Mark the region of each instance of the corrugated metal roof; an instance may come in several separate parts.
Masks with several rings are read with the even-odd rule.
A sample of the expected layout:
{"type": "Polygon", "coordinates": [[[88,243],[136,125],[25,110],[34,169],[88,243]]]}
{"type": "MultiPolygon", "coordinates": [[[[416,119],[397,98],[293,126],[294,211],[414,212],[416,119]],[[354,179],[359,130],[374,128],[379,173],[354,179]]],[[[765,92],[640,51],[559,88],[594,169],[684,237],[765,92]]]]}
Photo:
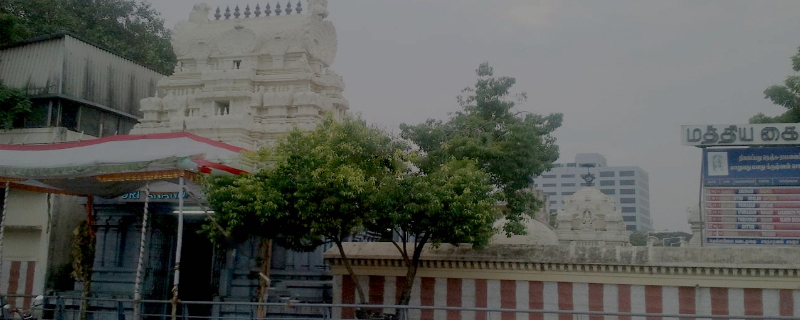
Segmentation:
{"type": "Polygon", "coordinates": [[[3,50],[27,45],[40,42],[52,40],[62,39],[66,37],[70,37],[78,40],[86,44],[90,45],[126,60],[154,71],[159,72],[149,67],[145,66],[140,62],[121,55],[110,48],[89,41],[82,37],[70,32],[63,32],[49,35],[42,35],[13,43],[4,45],[0,45],[0,51],[3,50]]]}
{"type": "Polygon", "coordinates": [[[0,50],[0,78],[7,86],[22,89],[29,95],[54,94],[60,93],[62,74],[64,43],[61,39],[50,39],[8,49],[0,50]]]}
{"type": "Polygon", "coordinates": [[[30,95],[41,95],[56,94],[88,101],[129,114],[140,116],[139,101],[155,94],[157,81],[164,75],[69,35],[60,35],[28,41],[23,44],[0,48],[0,78],[9,86],[22,89],[30,95]]]}

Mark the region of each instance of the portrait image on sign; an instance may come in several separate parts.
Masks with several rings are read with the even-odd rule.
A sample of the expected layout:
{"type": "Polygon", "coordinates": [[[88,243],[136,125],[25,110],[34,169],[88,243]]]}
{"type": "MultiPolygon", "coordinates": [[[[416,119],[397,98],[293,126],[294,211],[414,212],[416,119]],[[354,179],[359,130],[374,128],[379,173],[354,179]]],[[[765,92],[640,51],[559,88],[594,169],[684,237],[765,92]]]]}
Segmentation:
{"type": "Polygon", "coordinates": [[[708,157],[707,162],[708,166],[707,170],[709,176],[725,176],[729,175],[728,166],[728,156],[727,152],[708,152],[707,155],[708,157]]]}

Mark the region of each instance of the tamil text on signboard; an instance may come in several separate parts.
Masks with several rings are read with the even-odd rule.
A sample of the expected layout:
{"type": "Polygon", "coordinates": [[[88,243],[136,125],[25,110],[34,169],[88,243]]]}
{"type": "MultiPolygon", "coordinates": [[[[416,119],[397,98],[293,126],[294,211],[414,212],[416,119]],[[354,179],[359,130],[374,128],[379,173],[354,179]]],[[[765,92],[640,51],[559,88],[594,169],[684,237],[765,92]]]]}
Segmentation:
{"type": "Polygon", "coordinates": [[[798,124],[788,123],[777,123],[775,124],[704,125],[685,125],[681,127],[683,145],[703,147],[720,146],[738,146],[761,145],[790,145],[800,143],[800,134],[797,130],[798,124]]]}
{"type": "Polygon", "coordinates": [[[800,147],[761,147],[759,148],[745,148],[705,149],[703,153],[704,170],[702,204],[706,231],[705,236],[707,244],[800,245],[800,147]]]}

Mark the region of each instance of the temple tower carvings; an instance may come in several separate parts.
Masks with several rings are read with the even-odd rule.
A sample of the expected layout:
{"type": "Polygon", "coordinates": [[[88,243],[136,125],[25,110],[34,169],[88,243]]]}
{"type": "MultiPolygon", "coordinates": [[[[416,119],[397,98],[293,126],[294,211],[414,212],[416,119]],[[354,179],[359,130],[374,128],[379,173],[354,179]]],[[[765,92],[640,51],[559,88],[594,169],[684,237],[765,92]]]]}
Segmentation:
{"type": "Polygon", "coordinates": [[[178,60],[173,75],[160,79],[156,96],[143,99],[140,104],[143,118],[131,134],[159,133],[185,131],[252,150],[270,144],[295,127],[305,130],[312,129],[328,114],[340,119],[349,109],[348,102],[343,97],[344,84],[342,78],[329,68],[336,56],[337,36],[333,24],[327,20],[327,0],[308,0],[306,9],[300,1],[279,11],[279,7],[238,7],[212,10],[210,6],[203,4],[195,5],[188,20],[177,24],[172,35],[172,45],[178,60]]]}

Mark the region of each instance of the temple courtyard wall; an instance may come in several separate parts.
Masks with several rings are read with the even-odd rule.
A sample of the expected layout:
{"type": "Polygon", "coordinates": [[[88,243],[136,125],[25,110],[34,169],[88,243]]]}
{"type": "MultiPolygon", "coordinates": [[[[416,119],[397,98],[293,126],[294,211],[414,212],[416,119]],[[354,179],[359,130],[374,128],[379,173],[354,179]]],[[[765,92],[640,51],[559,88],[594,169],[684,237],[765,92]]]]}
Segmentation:
{"type": "MultiPolygon", "coordinates": [[[[468,246],[441,245],[438,249],[427,248],[421,258],[422,262],[412,292],[411,305],[430,306],[497,308],[556,311],[592,311],[631,313],[752,316],[800,316],[800,250],[792,248],[672,247],[584,247],[557,245],[491,245],[474,251],[468,246]]],[[[397,250],[391,243],[346,243],[345,248],[370,304],[395,304],[407,272],[397,250]]],[[[414,310],[409,315],[414,319],[576,319],[571,314],[493,314],[488,317],[480,311],[414,310]]],[[[338,249],[333,248],[325,254],[334,275],[334,303],[357,303],[355,287],[339,257],[338,249]]],[[[354,318],[354,309],[337,309],[337,315],[343,319],[354,318]]],[[[583,319],[604,319],[599,315],[583,319]]]]}

